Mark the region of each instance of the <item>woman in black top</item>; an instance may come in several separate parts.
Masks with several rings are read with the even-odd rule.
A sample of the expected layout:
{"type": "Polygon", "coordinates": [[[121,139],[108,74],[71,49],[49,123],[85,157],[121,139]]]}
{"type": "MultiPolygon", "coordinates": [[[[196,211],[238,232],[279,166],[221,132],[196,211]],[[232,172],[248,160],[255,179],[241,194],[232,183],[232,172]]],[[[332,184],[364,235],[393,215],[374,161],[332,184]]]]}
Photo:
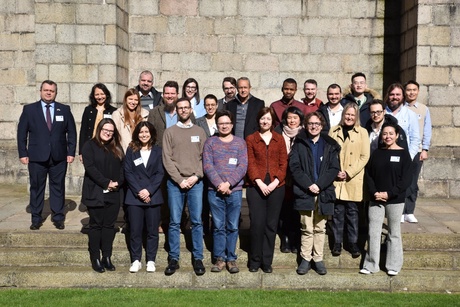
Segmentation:
{"type": "Polygon", "coordinates": [[[89,240],[89,251],[93,269],[97,272],[103,273],[106,270],[114,271],[115,267],[111,261],[113,240],[115,236],[115,231],[114,227],[118,214],[122,195],[121,190],[124,178],[123,165],[124,154],[120,142],[119,134],[112,119],[102,119],[99,123],[97,127],[95,136],[83,146],[82,150],[85,172],[83,184],[82,198],[82,202],[87,208],[90,219],[88,236],[89,240]],[[102,261],[100,257],[100,251],[102,251],[102,261]]]}
{"type": "Polygon", "coordinates": [[[397,275],[401,269],[403,262],[403,252],[400,225],[401,216],[404,208],[405,193],[411,182],[411,169],[412,161],[409,152],[405,149],[397,145],[396,141],[399,137],[400,127],[392,123],[393,124],[384,124],[380,137],[385,145],[385,147],[376,149],[373,153],[366,168],[366,179],[371,200],[369,208],[369,226],[368,249],[362,269],[360,271],[361,274],[369,274],[379,272],[380,253],[382,224],[386,216],[387,218],[388,229],[387,242],[387,256],[385,265],[388,275],[393,276],[397,275]]]}
{"type": "Polygon", "coordinates": [[[89,140],[95,136],[95,129],[102,118],[111,118],[111,114],[117,109],[111,105],[111,94],[105,85],[101,83],[96,83],[92,88],[91,92],[89,96],[90,104],[85,108],[82,116],[79,139],[79,145],[80,161],[81,159],[81,153],[84,143],[89,140]]]}

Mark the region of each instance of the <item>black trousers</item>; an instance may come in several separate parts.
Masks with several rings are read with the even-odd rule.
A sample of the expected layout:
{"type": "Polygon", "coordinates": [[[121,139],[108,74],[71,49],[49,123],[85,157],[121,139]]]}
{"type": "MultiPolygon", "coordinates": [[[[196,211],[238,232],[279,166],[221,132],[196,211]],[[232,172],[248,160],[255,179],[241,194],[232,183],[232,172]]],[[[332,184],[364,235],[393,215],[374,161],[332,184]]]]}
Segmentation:
{"type": "Polygon", "coordinates": [[[285,191],[285,187],[283,186],[275,189],[272,193],[265,197],[258,187],[249,187],[247,190],[247,198],[249,210],[250,222],[250,256],[248,264],[250,268],[258,268],[261,266],[268,266],[272,264],[274,252],[276,235],[280,212],[283,202],[285,191]]]}
{"type": "Polygon", "coordinates": [[[417,198],[419,189],[418,185],[418,181],[423,163],[423,161],[420,161],[420,153],[417,153],[414,158],[412,164],[412,170],[413,174],[412,181],[410,186],[407,190],[406,195],[404,211],[403,213],[406,214],[414,214],[416,203],[417,198]]]}
{"type": "Polygon", "coordinates": [[[32,223],[41,223],[43,219],[42,217],[42,213],[44,205],[44,199],[47,177],[49,177],[49,194],[50,208],[53,214],[52,221],[63,221],[65,218],[64,211],[65,189],[65,179],[67,167],[67,161],[54,161],[50,158],[48,161],[42,162],[29,162],[28,166],[30,183],[30,201],[31,219],[32,223]]]}
{"type": "Polygon", "coordinates": [[[130,248],[131,262],[137,260],[141,262],[143,237],[144,229],[146,234],[146,244],[145,248],[146,252],[146,261],[156,261],[156,257],[159,243],[159,236],[158,229],[161,219],[161,205],[153,206],[149,206],[127,205],[126,207],[128,211],[130,231],[130,248]]]}
{"type": "Polygon", "coordinates": [[[89,230],[88,234],[90,259],[100,259],[100,251],[102,251],[102,257],[111,257],[112,255],[113,242],[115,237],[115,231],[114,226],[118,216],[120,207],[120,199],[119,192],[112,192],[107,196],[103,206],[99,207],[88,207],[88,211],[90,219],[89,222],[89,230]]]}
{"type": "Polygon", "coordinates": [[[332,228],[334,235],[334,242],[338,244],[339,243],[343,243],[344,231],[344,227],[346,222],[346,226],[348,243],[357,243],[358,239],[358,235],[359,215],[358,205],[362,205],[362,202],[345,201],[341,200],[336,200],[334,211],[332,228]]]}

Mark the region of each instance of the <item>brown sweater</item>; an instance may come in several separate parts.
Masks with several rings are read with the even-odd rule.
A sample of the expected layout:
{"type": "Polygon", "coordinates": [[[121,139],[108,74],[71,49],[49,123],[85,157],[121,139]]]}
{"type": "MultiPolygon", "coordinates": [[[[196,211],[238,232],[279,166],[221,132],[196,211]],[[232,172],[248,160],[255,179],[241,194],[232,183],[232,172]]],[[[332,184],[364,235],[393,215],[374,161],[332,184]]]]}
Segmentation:
{"type": "Polygon", "coordinates": [[[178,184],[189,177],[195,175],[203,178],[202,157],[203,148],[207,137],[205,132],[201,127],[194,125],[189,128],[182,128],[176,125],[175,125],[165,130],[163,137],[163,163],[166,171],[174,182],[178,184]]]}
{"type": "Polygon", "coordinates": [[[248,153],[248,169],[247,174],[249,178],[249,185],[255,185],[255,180],[260,179],[263,181],[268,172],[270,175],[270,181],[273,181],[277,177],[280,182],[278,186],[281,186],[285,184],[287,165],[288,158],[284,139],[281,135],[274,131],[272,133],[272,137],[267,147],[259,132],[257,131],[246,138],[248,153]]]}

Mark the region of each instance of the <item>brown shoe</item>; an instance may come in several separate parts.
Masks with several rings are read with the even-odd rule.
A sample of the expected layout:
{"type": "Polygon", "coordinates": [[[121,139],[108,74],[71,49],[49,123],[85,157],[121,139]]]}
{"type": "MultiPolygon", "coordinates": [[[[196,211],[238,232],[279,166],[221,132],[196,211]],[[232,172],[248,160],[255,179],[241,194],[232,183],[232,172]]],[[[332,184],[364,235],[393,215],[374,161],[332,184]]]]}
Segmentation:
{"type": "Polygon", "coordinates": [[[240,272],[239,271],[239,269],[236,263],[236,261],[230,261],[228,262],[227,263],[227,268],[229,272],[230,273],[232,274],[240,272]]]}
{"type": "Polygon", "coordinates": [[[212,267],[211,270],[211,272],[221,272],[225,267],[225,262],[222,257],[221,259],[220,256],[212,267]]]}

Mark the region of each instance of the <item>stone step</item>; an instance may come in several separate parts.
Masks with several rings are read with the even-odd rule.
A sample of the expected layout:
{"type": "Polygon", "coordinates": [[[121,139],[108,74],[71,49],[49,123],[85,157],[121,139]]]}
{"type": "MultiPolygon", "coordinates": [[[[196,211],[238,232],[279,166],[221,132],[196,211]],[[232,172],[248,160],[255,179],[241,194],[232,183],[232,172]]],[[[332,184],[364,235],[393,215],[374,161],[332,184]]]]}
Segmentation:
{"type": "Polygon", "coordinates": [[[359,275],[357,269],[329,269],[327,275],[321,276],[312,271],[302,276],[296,274],[294,270],[275,267],[272,275],[261,272],[253,273],[243,270],[237,274],[231,274],[227,272],[215,273],[207,272],[202,276],[196,276],[190,266],[182,266],[173,276],[164,276],[163,271],[164,267],[159,265],[157,273],[147,273],[143,270],[135,274],[128,272],[128,267],[119,266],[115,272],[97,273],[93,271],[88,267],[73,267],[55,266],[53,267],[38,267],[2,268],[0,275],[0,287],[29,288],[73,288],[78,287],[85,288],[98,287],[102,288],[117,287],[162,288],[211,289],[238,288],[269,289],[313,290],[334,291],[365,290],[395,292],[460,292],[460,280],[458,271],[446,270],[409,270],[403,269],[398,276],[390,277],[383,272],[370,275],[359,275]]]}
{"type": "MultiPolygon", "coordinates": [[[[77,247],[86,248],[88,243],[88,238],[86,234],[80,232],[70,231],[43,231],[17,231],[13,232],[7,231],[0,231],[0,246],[11,247],[77,247]]],[[[431,250],[438,251],[442,250],[453,251],[460,251],[460,234],[417,234],[407,233],[402,235],[404,250],[431,250]]],[[[128,237],[121,231],[116,234],[114,245],[114,249],[118,248],[125,249],[128,237]]],[[[240,231],[240,239],[238,243],[245,249],[249,244],[249,230],[240,231]]],[[[205,236],[204,240],[206,245],[212,244],[212,234],[205,236]]],[[[165,234],[160,234],[159,239],[161,247],[165,242],[165,234]]],[[[181,244],[185,246],[186,242],[185,236],[181,234],[181,244]]],[[[279,239],[277,235],[276,247],[279,247],[279,239]]],[[[329,242],[326,236],[325,251],[329,242]]]]}
{"type": "MultiPolygon", "coordinates": [[[[12,247],[0,249],[0,267],[41,266],[89,266],[89,255],[87,249],[75,248],[65,248],[55,247],[45,248],[41,247],[35,248],[16,248],[12,247]]],[[[405,251],[404,256],[404,268],[409,269],[460,269],[460,251],[446,251],[442,252],[430,251],[405,251]]],[[[328,251],[323,258],[327,268],[342,269],[351,269],[360,267],[361,258],[353,259],[349,254],[345,252],[339,257],[333,257],[328,251]]],[[[297,265],[297,255],[282,253],[277,250],[274,256],[273,265],[279,267],[295,269],[297,265]]],[[[130,264],[130,253],[126,250],[114,250],[112,258],[114,264],[119,265],[126,266],[130,264]]],[[[248,259],[248,253],[238,248],[237,252],[239,266],[245,269],[248,259]]],[[[162,248],[158,252],[156,260],[157,264],[165,266],[167,262],[168,253],[162,248]]],[[[186,264],[190,263],[191,253],[186,249],[182,247],[181,254],[181,262],[186,264]]],[[[211,268],[211,252],[206,249],[204,262],[206,267],[211,268]]]]}

